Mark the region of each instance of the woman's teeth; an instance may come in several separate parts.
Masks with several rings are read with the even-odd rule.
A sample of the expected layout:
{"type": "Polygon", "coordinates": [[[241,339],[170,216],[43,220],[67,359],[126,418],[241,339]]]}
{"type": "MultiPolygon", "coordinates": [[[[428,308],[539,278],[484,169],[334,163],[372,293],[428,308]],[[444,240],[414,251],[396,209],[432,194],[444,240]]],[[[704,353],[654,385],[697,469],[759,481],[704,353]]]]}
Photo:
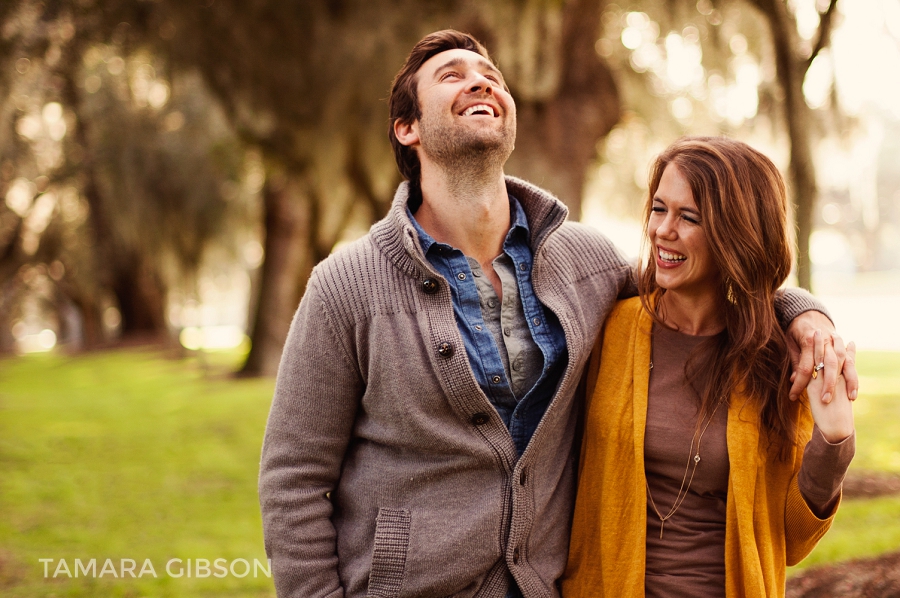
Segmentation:
{"type": "Polygon", "coordinates": [[[686,260],[686,256],[679,254],[671,253],[663,250],[659,250],[659,256],[663,261],[673,263],[680,262],[686,260]]]}

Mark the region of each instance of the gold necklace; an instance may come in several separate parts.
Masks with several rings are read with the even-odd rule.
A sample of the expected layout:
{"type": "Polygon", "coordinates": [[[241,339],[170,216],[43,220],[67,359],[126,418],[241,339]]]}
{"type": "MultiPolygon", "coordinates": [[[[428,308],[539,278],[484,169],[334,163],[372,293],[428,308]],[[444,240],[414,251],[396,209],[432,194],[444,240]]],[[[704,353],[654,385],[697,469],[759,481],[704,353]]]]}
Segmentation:
{"type": "MultiPolygon", "coordinates": [[[[700,453],[700,447],[703,435],[713,419],[719,407],[724,402],[720,399],[709,418],[699,432],[699,438],[696,430],[692,438],[689,450],[689,455],[681,485],[672,507],[666,515],[662,516],[653,499],[648,480],[645,479],[649,501],[654,511],[660,519],[660,539],[663,538],[664,525],[675,513],[687,497],[694,476],[697,468],[701,460],[700,453]],[[697,445],[696,452],[692,458],[690,455],[694,450],[695,441],[697,445]],[[690,478],[688,478],[688,470],[691,469],[690,478]],[[693,460],[693,468],[690,467],[693,460]]],[[[652,361],[650,363],[650,370],[654,369],[652,361]]]]}

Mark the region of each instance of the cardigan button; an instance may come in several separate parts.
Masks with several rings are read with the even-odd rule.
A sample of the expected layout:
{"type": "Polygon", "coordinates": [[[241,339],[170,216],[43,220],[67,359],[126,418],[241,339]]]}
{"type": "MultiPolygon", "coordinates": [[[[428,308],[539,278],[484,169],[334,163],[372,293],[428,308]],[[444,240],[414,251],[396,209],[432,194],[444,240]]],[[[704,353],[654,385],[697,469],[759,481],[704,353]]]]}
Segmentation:
{"type": "Polygon", "coordinates": [[[427,294],[432,294],[436,293],[439,289],[439,285],[437,281],[432,278],[426,278],[422,283],[422,287],[423,291],[427,294]]]}
{"type": "Polygon", "coordinates": [[[448,342],[441,342],[438,347],[438,352],[442,357],[446,358],[450,358],[454,352],[454,348],[452,344],[448,342]]]}
{"type": "Polygon", "coordinates": [[[524,486],[526,483],[527,476],[526,475],[526,471],[523,469],[520,476],[520,485],[524,486]]]}
{"type": "Polygon", "coordinates": [[[477,413],[472,416],[471,420],[474,425],[479,426],[486,424],[490,419],[488,415],[484,413],[477,413]]]}
{"type": "Polygon", "coordinates": [[[519,563],[520,555],[520,551],[518,547],[514,549],[513,556],[513,561],[514,565],[519,563]]]}

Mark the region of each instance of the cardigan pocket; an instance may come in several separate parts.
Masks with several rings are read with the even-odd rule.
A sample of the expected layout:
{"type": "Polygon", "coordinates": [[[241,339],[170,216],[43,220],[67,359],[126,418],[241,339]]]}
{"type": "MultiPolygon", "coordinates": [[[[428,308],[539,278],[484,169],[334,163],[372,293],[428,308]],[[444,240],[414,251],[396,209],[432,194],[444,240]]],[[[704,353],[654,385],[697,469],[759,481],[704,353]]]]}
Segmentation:
{"type": "Polygon", "coordinates": [[[402,585],[410,537],[410,511],[406,509],[380,508],[377,516],[372,563],[367,592],[367,598],[395,598],[399,596],[402,585]]]}

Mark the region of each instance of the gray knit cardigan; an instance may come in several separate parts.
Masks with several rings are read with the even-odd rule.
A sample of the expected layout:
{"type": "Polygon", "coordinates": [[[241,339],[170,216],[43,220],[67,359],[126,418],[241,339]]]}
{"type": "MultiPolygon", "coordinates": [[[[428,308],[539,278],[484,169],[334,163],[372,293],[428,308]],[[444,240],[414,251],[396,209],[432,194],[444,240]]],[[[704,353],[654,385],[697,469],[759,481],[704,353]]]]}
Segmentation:
{"type": "MultiPolygon", "coordinates": [[[[400,184],[389,213],[365,237],[335,253],[316,267],[293,321],[285,347],[264,440],[259,485],[266,547],[279,597],[394,597],[455,596],[504,597],[510,570],[526,598],[558,596],[557,581],[565,568],[575,485],[573,441],[579,412],[576,388],[598,331],[618,296],[634,295],[629,266],[607,238],[580,224],[565,221],[568,212],[561,202],[533,185],[508,177],[507,190],[521,202],[531,227],[534,293],[561,321],[568,348],[568,362],[555,394],[524,454],[518,459],[512,437],[474,378],[458,331],[448,284],[427,262],[406,212],[407,183],[400,184]]],[[[816,305],[807,294],[795,291],[779,303],[780,312],[788,318],[816,305]]]]}

